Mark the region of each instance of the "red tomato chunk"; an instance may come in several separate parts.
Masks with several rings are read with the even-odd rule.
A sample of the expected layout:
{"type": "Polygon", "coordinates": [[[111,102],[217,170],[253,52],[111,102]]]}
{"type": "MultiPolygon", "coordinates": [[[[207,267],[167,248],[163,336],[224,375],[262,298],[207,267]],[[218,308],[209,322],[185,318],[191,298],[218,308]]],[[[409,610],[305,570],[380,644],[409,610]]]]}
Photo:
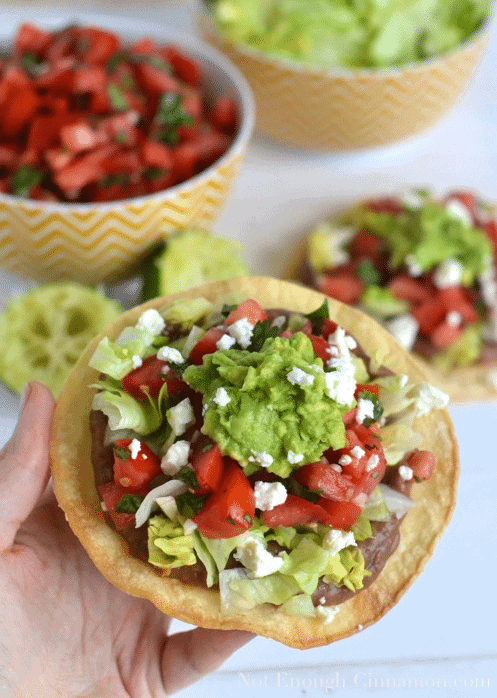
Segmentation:
{"type": "Polygon", "coordinates": [[[212,103],[207,102],[202,91],[202,69],[198,63],[173,45],[159,45],[148,37],[125,47],[117,33],[95,26],[82,27],[74,26],[55,32],[24,22],[14,38],[12,54],[0,62],[0,175],[1,191],[18,196],[43,200],[70,202],[109,201],[154,193],[180,183],[204,170],[223,155],[230,146],[238,127],[238,107],[229,95],[222,94],[212,103]]]}

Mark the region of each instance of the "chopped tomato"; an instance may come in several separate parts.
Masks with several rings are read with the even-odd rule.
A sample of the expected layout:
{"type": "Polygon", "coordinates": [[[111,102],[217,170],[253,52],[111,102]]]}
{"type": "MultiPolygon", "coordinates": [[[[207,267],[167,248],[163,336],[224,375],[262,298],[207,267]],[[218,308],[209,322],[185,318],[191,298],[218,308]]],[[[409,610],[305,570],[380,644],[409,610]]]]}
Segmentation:
{"type": "Polygon", "coordinates": [[[356,487],[355,496],[359,493],[370,494],[384,476],[387,464],[383,448],[378,435],[378,426],[373,424],[370,428],[355,422],[346,430],[347,442],[347,447],[341,450],[341,455],[347,455],[352,461],[342,465],[342,471],[345,476],[349,477],[356,487]]]}
{"type": "Polygon", "coordinates": [[[167,71],[156,67],[144,61],[137,63],[134,68],[134,73],[139,86],[147,93],[158,95],[171,92],[177,93],[179,89],[178,81],[167,71]]]}
{"type": "Polygon", "coordinates": [[[336,465],[320,462],[307,464],[295,471],[293,475],[297,481],[312,491],[321,493],[325,498],[340,501],[350,499],[354,493],[354,488],[349,478],[344,476],[340,470],[336,465]]]}
{"type": "Polygon", "coordinates": [[[407,274],[397,274],[388,285],[388,287],[393,294],[398,298],[414,303],[420,303],[429,300],[432,294],[431,290],[420,281],[415,280],[407,274]]]}
{"type": "Polygon", "coordinates": [[[225,325],[230,325],[241,319],[245,319],[253,325],[268,318],[265,310],[260,305],[256,300],[248,299],[240,304],[237,308],[231,311],[226,318],[225,325]]]}
{"type": "Polygon", "coordinates": [[[353,304],[357,303],[365,288],[365,283],[350,271],[345,271],[337,270],[336,272],[320,276],[318,283],[319,290],[327,295],[332,297],[344,303],[353,304]]]}
{"type": "Polygon", "coordinates": [[[349,501],[335,501],[322,497],[317,500],[316,504],[317,504],[327,511],[332,521],[329,525],[336,528],[349,531],[362,513],[362,509],[359,505],[349,501]]]}
{"type": "Polygon", "coordinates": [[[329,350],[330,346],[328,342],[322,337],[318,337],[314,335],[308,335],[312,343],[314,352],[317,357],[321,358],[323,362],[327,362],[331,357],[329,350]]]}
{"type": "Polygon", "coordinates": [[[167,365],[165,361],[159,359],[154,355],[144,360],[142,365],[133,370],[122,379],[123,388],[139,401],[147,401],[147,393],[152,397],[157,397],[164,383],[167,383],[168,397],[187,389],[187,384],[180,379],[163,372],[167,365]]]}
{"type": "Polygon", "coordinates": [[[353,258],[357,258],[364,257],[374,259],[378,257],[383,247],[384,243],[383,239],[377,235],[367,230],[360,230],[350,244],[350,253],[353,258]]]}
{"type": "Polygon", "coordinates": [[[495,219],[491,219],[485,223],[485,228],[486,232],[489,237],[491,241],[493,246],[494,254],[497,254],[497,222],[495,219]]]}
{"type": "Polygon", "coordinates": [[[174,164],[174,160],[170,148],[159,142],[146,139],[141,143],[141,156],[146,165],[154,167],[158,167],[167,170],[171,170],[174,164]]]}
{"type": "Polygon", "coordinates": [[[425,480],[430,478],[436,466],[436,457],[431,451],[423,450],[416,450],[407,458],[407,464],[413,471],[414,477],[420,480],[425,480]]]}
{"type": "Polygon", "coordinates": [[[404,212],[404,206],[400,200],[394,197],[383,197],[367,202],[366,207],[367,209],[372,211],[379,212],[394,214],[398,214],[404,212]]]}
{"type": "Polygon", "coordinates": [[[192,463],[200,488],[195,492],[198,494],[204,494],[215,491],[219,487],[224,469],[224,463],[222,454],[218,445],[205,436],[201,436],[195,443],[192,450],[192,463]]]}
{"type": "Polygon", "coordinates": [[[322,324],[321,333],[324,338],[328,339],[330,335],[335,333],[335,332],[338,327],[337,323],[330,319],[325,319],[322,324]]]}
{"type": "Polygon", "coordinates": [[[285,502],[270,509],[262,512],[262,518],[265,524],[273,529],[279,526],[296,526],[305,525],[309,523],[321,523],[331,526],[331,517],[325,509],[317,504],[296,495],[288,494],[285,502]]]}
{"type": "Polygon", "coordinates": [[[361,384],[357,383],[355,391],[354,396],[357,400],[359,393],[363,391],[367,391],[372,393],[378,396],[380,395],[380,386],[375,384],[361,384]]]}
{"type": "Polygon", "coordinates": [[[204,355],[213,353],[218,350],[216,344],[220,339],[225,334],[223,330],[215,327],[213,327],[208,330],[190,352],[189,359],[196,365],[201,365],[203,360],[204,355]]]}
{"type": "Polygon", "coordinates": [[[118,35],[113,32],[97,27],[84,27],[79,30],[79,45],[81,48],[81,59],[88,64],[104,64],[120,49],[120,39],[118,35]]]}
{"type": "Polygon", "coordinates": [[[441,304],[438,295],[430,298],[411,311],[414,316],[419,323],[420,331],[425,334],[430,334],[435,328],[444,318],[447,313],[447,310],[443,304],[441,304]]]}
{"type": "Polygon", "coordinates": [[[201,534],[208,538],[230,538],[246,531],[251,527],[255,512],[255,495],[248,479],[236,461],[226,457],[224,473],[219,488],[208,497],[202,510],[194,516],[193,520],[197,525],[201,534]]]}
{"type": "Polygon", "coordinates": [[[235,134],[237,123],[237,107],[235,101],[227,96],[220,96],[216,101],[213,107],[210,118],[213,125],[216,129],[224,133],[231,135],[235,134]]]}
{"type": "Polygon", "coordinates": [[[131,452],[130,447],[133,439],[118,439],[114,444],[114,481],[129,491],[138,491],[149,485],[154,478],[161,473],[160,460],[155,454],[144,442],[140,442],[140,446],[139,451],[135,454],[131,452]]]}
{"type": "Polygon", "coordinates": [[[31,53],[37,56],[41,56],[48,45],[52,37],[52,32],[27,22],[20,26],[14,39],[14,57],[20,58],[27,53],[31,53]]]}
{"type": "Polygon", "coordinates": [[[460,325],[454,325],[446,321],[442,321],[431,333],[429,338],[434,346],[439,349],[443,349],[449,346],[459,338],[463,330],[460,325]]]}
{"type": "Polygon", "coordinates": [[[473,193],[465,191],[453,191],[446,197],[446,201],[456,200],[460,202],[467,209],[469,214],[475,219],[476,205],[477,201],[476,197],[473,193]]]}
{"type": "MultiPolygon", "coordinates": [[[[131,491],[112,481],[98,487],[99,493],[109,515],[118,531],[127,529],[135,526],[135,515],[133,514],[118,512],[114,510],[124,495],[128,494],[131,491]]],[[[145,496],[147,492],[146,489],[133,493],[145,496]]]]}
{"type": "Polygon", "coordinates": [[[180,79],[192,85],[196,86],[200,84],[202,76],[202,72],[198,63],[193,60],[174,46],[170,45],[165,47],[162,51],[162,54],[167,61],[173,66],[174,70],[180,79]]]}

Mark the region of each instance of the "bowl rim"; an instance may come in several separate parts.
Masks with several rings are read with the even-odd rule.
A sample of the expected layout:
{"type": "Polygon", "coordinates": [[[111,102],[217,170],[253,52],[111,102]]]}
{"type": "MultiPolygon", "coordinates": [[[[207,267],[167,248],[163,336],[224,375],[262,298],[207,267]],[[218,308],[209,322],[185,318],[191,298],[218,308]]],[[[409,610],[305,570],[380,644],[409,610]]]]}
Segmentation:
{"type": "Polygon", "coordinates": [[[199,0],[200,4],[199,8],[203,18],[210,22],[211,28],[224,46],[228,47],[236,52],[242,57],[246,57],[267,63],[280,70],[289,70],[302,75],[327,77],[331,79],[344,78],[348,79],[369,77],[378,79],[385,78],[399,77],[407,72],[422,69],[428,69],[438,64],[444,63],[453,56],[468,49],[484,35],[490,32],[491,26],[497,15],[497,3],[492,4],[484,21],[475,31],[462,42],[444,54],[432,56],[428,58],[410,62],[400,66],[366,67],[351,68],[335,67],[329,69],[310,66],[290,58],[283,58],[266,52],[248,44],[227,41],[211,16],[205,0],[199,0]]]}
{"type": "MultiPolygon", "coordinates": [[[[128,38],[132,39],[147,35],[162,39],[164,43],[175,43],[186,51],[199,56],[221,69],[229,78],[235,89],[240,108],[240,124],[235,137],[226,152],[206,169],[194,176],[172,187],[141,196],[105,202],[91,202],[79,203],[46,201],[26,198],[0,192],[0,206],[4,204],[55,213],[85,213],[97,209],[103,211],[122,208],[130,205],[139,207],[148,204],[158,203],[196,187],[231,160],[234,156],[242,154],[246,149],[255,129],[255,102],[251,87],[241,71],[220,51],[204,42],[196,35],[169,26],[162,22],[145,23],[140,21],[136,30],[131,24],[133,17],[126,17],[131,22],[128,37],[124,29],[115,29],[124,39],[128,38]]],[[[94,25],[104,26],[112,30],[112,18],[108,16],[90,15],[79,18],[75,12],[70,21],[79,22],[86,26],[94,25]]],[[[38,21],[36,16],[28,18],[32,24],[48,25],[46,16],[38,21]]],[[[60,27],[66,26],[68,21],[60,21],[60,27]]],[[[62,16],[56,13],[55,22],[62,16]]]]}

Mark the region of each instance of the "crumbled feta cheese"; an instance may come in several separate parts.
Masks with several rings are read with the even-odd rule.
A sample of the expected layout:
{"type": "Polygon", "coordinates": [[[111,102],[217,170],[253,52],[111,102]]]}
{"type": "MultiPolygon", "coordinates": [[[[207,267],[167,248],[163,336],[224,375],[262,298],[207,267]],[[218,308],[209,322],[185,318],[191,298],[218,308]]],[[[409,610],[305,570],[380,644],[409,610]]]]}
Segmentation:
{"type": "Polygon", "coordinates": [[[406,387],[409,381],[409,376],[406,374],[401,374],[399,378],[399,386],[402,388],[406,387]]]}
{"type": "Polygon", "coordinates": [[[303,454],[298,454],[294,452],[291,450],[289,450],[287,455],[287,459],[289,463],[293,464],[297,464],[303,460],[304,456],[303,454]]]}
{"type": "Polygon", "coordinates": [[[415,277],[421,276],[423,272],[423,268],[412,254],[406,255],[405,262],[410,276],[415,277]]]}
{"type": "Polygon", "coordinates": [[[418,209],[422,207],[424,202],[422,197],[415,191],[406,191],[399,196],[400,200],[406,208],[411,209],[418,209]]]}
{"type": "Polygon", "coordinates": [[[167,411],[166,415],[174,434],[178,436],[184,433],[189,425],[195,421],[195,418],[192,406],[189,398],[185,398],[178,404],[167,411]]]}
{"type": "Polygon", "coordinates": [[[371,455],[367,462],[366,466],[366,470],[367,472],[371,472],[373,470],[378,466],[379,462],[379,456],[375,454],[371,455]]]}
{"type": "Polygon", "coordinates": [[[366,418],[374,419],[374,412],[375,408],[374,404],[371,400],[364,398],[359,398],[357,402],[357,406],[356,419],[357,423],[362,424],[366,418]]]}
{"type": "Polygon", "coordinates": [[[231,400],[229,395],[225,388],[221,387],[217,389],[215,397],[213,398],[213,402],[222,407],[226,406],[231,400]]]}
{"type": "Polygon", "coordinates": [[[101,501],[100,504],[101,504],[101,508],[103,512],[107,512],[108,510],[108,508],[105,502],[101,501]]]}
{"type": "Polygon", "coordinates": [[[462,221],[465,225],[469,226],[473,226],[473,221],[472,216],[467,207],[458,199],[455,198],[448,201],[446,205],[446,210],[453,218],[457,218],[462,221]]]}
{"type": "Polygon", "coordinates": [[[228,326],[227,331],[238,343],[242,348],[246,349],[250,345],[252,338],[254,327],[246,318],[241,318],[241,319],[228,326]]]}
{"type": "Polygon", "coordinates": [[[216,342],[216,346],[218,350],[222,350],[229,349],[236,343],[236,339],[228,334],[223,334],[221,338],[216,342]]]}
{"type": "Polygon", "coordinates": [[[407,481],[411,480],[413,477],[413,470],[408,466],[404,464],[400,466],[399,466],[398,470],[399,476],[400,476],[402,480],[407,481]]]}
{"type": "Polygon", "coordinates": [[[340,404],[347,405],[351,405],[354,399],[354,395],[356,387],[355,372],[355,368],[349,359],[343,358],[329,360],[327,365],[331,365],[336,370],[325,373],[325,378],[327,395],[340,404]]]}
{"type": "Polygon", "coordinates": [[[345,336],[344,340],[346,345],[349,350],[353,350],[353,349],[357,348],[357,343],[355,339],[350,335],[345,335],[345,336]]]}
{"type": "Polygon", "coordinates": [[[324,596],[320,597],[319,602],[320,605],[325,605],[326,603],[326,598],[327,597],[324,596]]]}
{"type": "Polygon", "coordinates": [[[357,458],[359,460],[365,455],[365,451],[359,446],[356,446],[351,449],[351,453],[353,457],[357,458]]]}
{"type": "Polygon", "coordinates": [[[269,482],[257,481],[254,486],[255,502],[255,507],[262,511],[267,511],[272,509],[276,506],[284,503],[287,497],[287,491],[284,485],[280,482],[269,482]]]}
{"type": "Polygon", "coordinates": [[[141,444],[139,440],[135,438],[130,442],[129,447],[130,452],[131,456],[131,459],[135,460],[137,456],[141,449],[141,444]]]}
{"type": "Polygon", "coordinates": [[[250,570],[252,577],[263,577],[271,574],[279,570],[285,562],[282,558],[274,556],[266,549],[261,541],[254,537],[248,536],[237,548],[234,556],[246,569],[250,570]]]}
{"type": "Polygon", "coordinates": [[[487,374],[486,378],[489,384],[493,386],[496,390],[497,388],[497,370],[492,370],[487,373],[487,374]]]}
{"type": "Polygon", "coordinates": [[[331,622],[339,611],[339,606],[330,606],[318,605],[315,609],[316,617],[320,618],[324,625],[331,622]]]}
{"type": "Polygon", "coordinates": [[[385,323],[385,327],[403,347],[409,350],[412,348],[416,340],[419,329],[419,323],[411,314],[403,314],[395,317],[385,323]]]}
{"type": "Polygon", "coordinates": [[[457,311],[452,311],[447,314],[445,319],[448,324],[455,327],[459,327],[462,323],[463,322],[463,318],[462,314],[457,311]]]}
{"type": "Polygon", "coordinates": [[[186,519],[183,525],[183,527],[185,535],[188,535],[198,528],[198,526],[194,521],[190,519],[186,519]]]}
{"type": "Polygon", "coordinates": [[[161,460],[161,470],[167,475],[174,475],[183,467],[187,465],[190,452],[190,443],[185,440],[179,440],[171,445],[161,460]]]}
{"type": "Polygon", "coordinates": [[[176,519],[178,514],[178,509],[175,497],[171,495],[167,495],[162,497],[158,497],[155,501],[156,503],[167,517],[172,520],[176,519]]]}
{"type": "Polygon", "coordinates": [[[151,308],[144,311],[140,316],[136,324],[137,329],[149,331],[152,335],[159,335],[165,327],[165,322],[163,318],[156,309],[151,308]]]}
{"type": "Polygon", "coordinates": [[[289,382],[293,385],[298,385],[302,387],[312,385],[316,376],[308,373],[297,367],[293,367],[293,369],[287,374],[287,378],[289,382]]]}
{"type": "Polygon", "coordinates": [[[132,358],[132,364],[134,369],[136,369],[142,366],[143,362],[142,358],[138,355],[133,355],[132,358]]]}
{"type": "Polygon", "coordinates": [[[323,539],[323,547],[327,550],[329,550],[331,556],[335,555],[341,550],[349,546],[356,546],[356,541],[353,532],[351,531],[346,532],[339,529],[330,529],[323,539]]]}
{"type": "Polygon", "coordinates": [[[273,462],[273,457],[269,453],[265,452],[258,452],[251,450],[253,455],[248,457],[248,462],[253,462],[258,464],[262,467],[266,468],[270,467],[273,462]]]}
{"type": "Polygon", "coordinates": [[[180,364],[184,362],[185,360],[183,356],[179,350],[173,347],[168,346],[164,346],[159,349],[157,353],[157,359],[173,363],[180,364]]]}
{"type": "Polygon", "coordinates": [[[352,463],[352,459],[349,455],[345,454],[340,457],[339,462],[338,460],[339,465],[344,466],[350,465],[352,463]]]}
{"type": "Polygon", "coordinates": [[[433,274],[433,281],[436,286],[441,289],[460,284],[464,273],[464,266],[460,260],[455,258],[449,258],[437,266],[433,274]]]}
{"type": "Polygon", "coordinates": [[[433,409],[441,409],[447,406],[449,400],[449,396],[437,387],[427,383],[423,383],[419,387],[415,410],[417,417],[428,413],[433,409]]]}

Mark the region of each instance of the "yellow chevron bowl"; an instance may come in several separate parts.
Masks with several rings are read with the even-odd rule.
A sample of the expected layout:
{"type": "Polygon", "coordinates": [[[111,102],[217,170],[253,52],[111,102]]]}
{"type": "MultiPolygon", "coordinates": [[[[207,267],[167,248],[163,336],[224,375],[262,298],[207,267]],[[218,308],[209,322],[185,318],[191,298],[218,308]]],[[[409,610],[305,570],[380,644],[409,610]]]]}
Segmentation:
{"type": "Polygon", "coordinates": [[[275,59],[247,45],[232,45],[225,42],[205,9],[200,8],[197,18],[198,28],[204,39],[221,50],[244,74],[253,90],[256,102],[256,129],[273,139],[304,148],[320,151],[342,151],[373,148],[394,143],[419,134],[435,124],[455,106],[467,88],[484,52],[489,34],[489,22],[455,50],[442,57],[414,63],[402,68],[322,71],[275,59]]]}
{"type": "MultiPolygon", "coordinates": [[[[219,215],[241,167],[254,125],[254,105],[250,88],[240,72],[219,52],[191,37],[168,31],[164,36],[150,30],[147,35],[157,35],[163,41],[173,42],[199,61],[203,67],[205,84],[203,91],[210,102],[219,94],[229,94],[239,106],[240,123],[237,135],[227,152],[205,171],[181,184],[151,195],[107,203],[74,204],[43,202],[0,194],[0,266],[3,270],[42,282],[66,279],[92,284],[120,279],[128,275],[139,260],[171,232],[191,226],[209,227],[219,215]]],[[[141,28],[140,36],[145,35],[147,28],[141,28]]]]}

